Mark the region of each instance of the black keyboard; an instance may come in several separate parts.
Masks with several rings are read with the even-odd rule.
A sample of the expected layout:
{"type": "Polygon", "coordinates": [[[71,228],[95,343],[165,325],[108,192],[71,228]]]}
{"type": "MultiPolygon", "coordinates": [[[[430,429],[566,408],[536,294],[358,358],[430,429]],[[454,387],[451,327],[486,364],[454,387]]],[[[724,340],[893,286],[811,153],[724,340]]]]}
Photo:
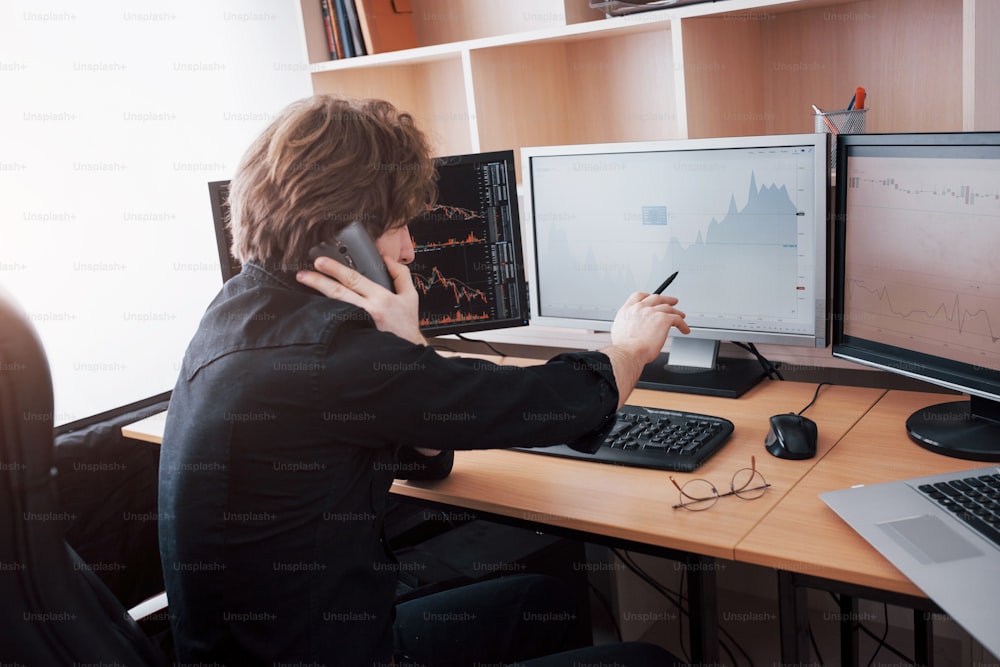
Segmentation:
{"type": "Polygon", "coordinates": [[[1000,546],[1000,474],[984,474],[951,481],[920,485],[919,490],[993,542],[1000,546]]]}
{"type": "Polygon", "coordinates": [[[735,429],[732,422],[723,418],[701,414],[627,405],[617,412],[616,422],[597,451],[592,454],[579,451],[567,445],[560,445],[518,449],[529,452],[620,465],[690,473],[721,448],[735,429]]]}

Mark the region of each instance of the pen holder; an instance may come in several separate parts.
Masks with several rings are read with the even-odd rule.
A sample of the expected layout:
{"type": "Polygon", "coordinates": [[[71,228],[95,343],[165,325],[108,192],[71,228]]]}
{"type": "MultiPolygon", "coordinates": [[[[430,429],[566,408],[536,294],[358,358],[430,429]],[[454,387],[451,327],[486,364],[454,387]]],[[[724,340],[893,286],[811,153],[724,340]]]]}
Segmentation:
{"type": "Polygon", "coordinates": [[[833,135],[831,142],[830,157],[830,168],[832,173],[836,173],[836,153],[837,147],[836,138],[837,134],[865,134],[867,108],[862,109],[839,110],[816,113],[814,117],[814,131],[826,133],[833,135]]]}

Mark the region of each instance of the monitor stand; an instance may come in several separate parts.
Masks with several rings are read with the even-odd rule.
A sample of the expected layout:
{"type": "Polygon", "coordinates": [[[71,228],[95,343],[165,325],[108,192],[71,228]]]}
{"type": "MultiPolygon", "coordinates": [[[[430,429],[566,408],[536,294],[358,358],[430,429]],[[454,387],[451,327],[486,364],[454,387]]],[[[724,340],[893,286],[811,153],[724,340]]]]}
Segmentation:
{"type": "Polygon", "coordinates": [[[919,445],[937,453],[956,458],[993,462],[1000,461],[1000,402],[972,395],[972,399],[933,405],[916,411],[907,419],[906,426],[908,434],[919,445]]]}
{"type": "Polygon", "coordinates": [[[670,354],[662,353],[652,362],[646,365],[636,387],[667,391],[733,398],[737,398],[766,377],[764,369],[756,359],[718,357],[719,340],[672,338],[670,354]]]}

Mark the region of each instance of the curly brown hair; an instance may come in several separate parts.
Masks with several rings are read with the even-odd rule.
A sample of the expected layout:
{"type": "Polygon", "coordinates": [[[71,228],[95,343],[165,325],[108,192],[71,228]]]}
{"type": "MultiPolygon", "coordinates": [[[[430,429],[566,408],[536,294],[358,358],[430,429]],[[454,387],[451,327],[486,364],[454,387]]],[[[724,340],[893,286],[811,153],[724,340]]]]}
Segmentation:
{"type": "Polygon", "coordinates": [[[425,134],[415,126],[413,117],[383,100],[350,100],[328,95],[318,95],[290,103],[251,145],[242,158],[230,185],[229,200],[233,255],[242,262],[253,261],[288,271],[308,265],[308,250],[354,220],[360,220],[375,239],[388,230],[406,224],[436,198],[435,169],[425,134]]]}

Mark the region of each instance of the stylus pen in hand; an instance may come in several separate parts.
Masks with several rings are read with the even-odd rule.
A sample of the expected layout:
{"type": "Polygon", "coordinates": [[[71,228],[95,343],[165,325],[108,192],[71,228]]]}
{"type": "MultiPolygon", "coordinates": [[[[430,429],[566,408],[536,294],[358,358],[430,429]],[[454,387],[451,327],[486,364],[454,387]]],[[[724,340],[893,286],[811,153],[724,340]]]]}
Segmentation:
{"type": "Polygon", "coordinates": [[[652,293],[654,294],[661,294],[674,280],[677,276],[679,272],[675,271],[675,272],[665,279],[661,285],[652,293]]]}

